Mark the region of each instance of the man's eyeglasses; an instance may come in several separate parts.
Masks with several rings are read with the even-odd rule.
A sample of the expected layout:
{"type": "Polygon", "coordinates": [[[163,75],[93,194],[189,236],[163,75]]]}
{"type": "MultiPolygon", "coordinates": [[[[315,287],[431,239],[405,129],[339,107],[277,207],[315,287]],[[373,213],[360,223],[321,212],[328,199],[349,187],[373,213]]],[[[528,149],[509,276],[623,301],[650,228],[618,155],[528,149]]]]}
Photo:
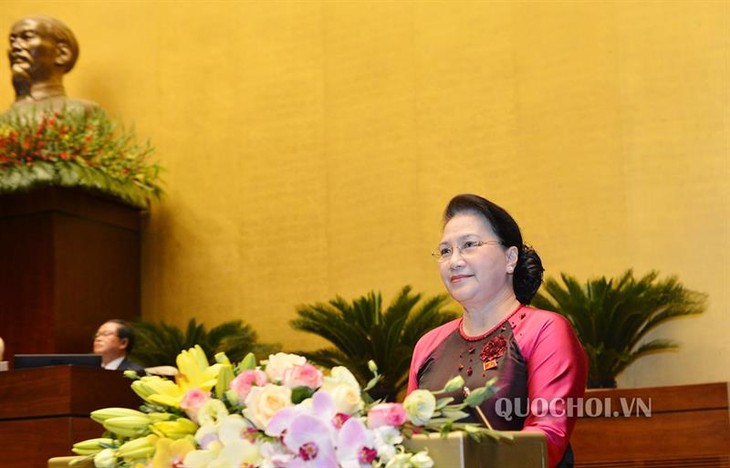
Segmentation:
{"type": "MultiPolygon", "coordinates": [[[[487,241],[467,240],[457,245],[456,249],[463,258],[475,254],[478,248],[484,245],[499,245],[504,244],[500,241],[492,240],[487,241]]],[[[431,254],[435,260],[441,263],[448,260],[452,257],[454,251],[453,247],[444,245],[431,252],[431,254]]]]}
{"type": "Polygon", "coordinates": [[[103,332],[98,332],[94,334],[94,338],[111,336],[116,335],[116,333],[111,331],[107,331],[103,332]]]}

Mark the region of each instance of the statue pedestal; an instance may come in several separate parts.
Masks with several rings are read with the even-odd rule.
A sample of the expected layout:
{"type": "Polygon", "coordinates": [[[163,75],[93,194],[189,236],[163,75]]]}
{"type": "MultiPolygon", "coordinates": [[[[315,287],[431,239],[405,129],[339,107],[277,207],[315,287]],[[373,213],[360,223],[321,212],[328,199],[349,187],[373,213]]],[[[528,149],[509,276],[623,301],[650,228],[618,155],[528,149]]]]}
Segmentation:
{"type": "Polygon", "coordinates": [[[140,315],[140,210],[110,198],[76,189],[53,187],[43,187],[26,193],[0,195],[0,333],[6,343],[6,356],[22,353],[87,353],[91,351],[93,334],[101,323],[111,318],[134,320],[140,315]]]}

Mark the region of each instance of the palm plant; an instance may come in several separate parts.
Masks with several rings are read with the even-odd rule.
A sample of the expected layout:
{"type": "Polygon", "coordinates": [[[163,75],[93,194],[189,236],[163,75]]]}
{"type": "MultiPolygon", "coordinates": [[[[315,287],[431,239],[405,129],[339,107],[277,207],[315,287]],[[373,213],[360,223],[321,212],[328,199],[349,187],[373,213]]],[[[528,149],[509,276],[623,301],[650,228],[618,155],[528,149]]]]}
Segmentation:
{"type": "Polygon", "coordinates": [[[298,318],[291,321],[292,328],[317,335],[329,341],[334,346],[310,352],[298,352],[314,362],[327,367],[346,366],[363,386],[373,377],[367,361],[374,360],[383,379],[368,393],[375,399],[395,400],[399,392],[405,388],[413,349],[418,339],[427,331],[455,318],[456,314],[444,309],[448,297],[444,294],[435,296],[421,302],[421,294],[411,294],[411,286],[405,286],[384,311],[380,293],[371,292],[350,302],[338,296],[330,302],[299,306],[297,310],[298,318]]]}
{"type": "Polygon", "coordinates": [[[671,340],[657,339],[641,342],[647,333],[664,323],[674,318],[702,313],[705,309],[706,295],[686,288],[674,276],[658,281],[658,273],[653,271],[636,280],[631,269],[619,277],[610,279],[604,277],[588,280],[583,286],[571,275],[561,274],[563,286],[554,279],[547,279],[543,287],[545,293],[539,292],[531,303],[535,307],[559,312],[569,320],[587,352],[589,360],[589,388],[615,387],[617,376],[637,359],[652,353],[676,349],[679,345],[671,340]]]}
{"type": "Polygon", "coordinates": [[[281,349],[278,344],[269,344],[259,343],[257,335],[250,325],[246,324],[239,320],[225,322],[208,330],[205,325],[196,323],[196,319],[191,319],[184,331],[176,326],[164,323],[155,323],[144,321],[139,321],[132,324],[136,337],[136,341],[132,354],[134,360],[147,367],[152,366],[176,365],[176,358],[179,353],[196,345],[200,345],[211,363],[218,352],[225,352],[231,362],[237,362],[243,359],[247,353],[252,352],[261,358],[281,349]]]}

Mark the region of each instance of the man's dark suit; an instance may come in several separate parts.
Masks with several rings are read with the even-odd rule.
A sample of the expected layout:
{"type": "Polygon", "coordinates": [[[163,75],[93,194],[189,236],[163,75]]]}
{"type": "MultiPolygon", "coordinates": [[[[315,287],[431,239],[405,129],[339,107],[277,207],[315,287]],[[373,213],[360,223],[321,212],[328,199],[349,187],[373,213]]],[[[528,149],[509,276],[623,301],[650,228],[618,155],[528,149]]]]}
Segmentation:
{"type": "Polygon", "coordinates": [[[125,358],[118,366],[117,370],[121,371],[130,370],[134,370],[141,376],[145,374],[144,368],[138,364],[132,361],[125,357],[125,358]]]}

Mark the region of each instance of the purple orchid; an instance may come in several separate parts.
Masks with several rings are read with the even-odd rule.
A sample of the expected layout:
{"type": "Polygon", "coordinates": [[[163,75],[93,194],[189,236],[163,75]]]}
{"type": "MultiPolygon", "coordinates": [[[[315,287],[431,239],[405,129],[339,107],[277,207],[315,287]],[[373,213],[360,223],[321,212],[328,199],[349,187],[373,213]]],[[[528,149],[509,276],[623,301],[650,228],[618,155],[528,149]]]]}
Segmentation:
{"type": "Polygon", "coordinates": [[[374,437],[371,431],[366,428],[362,421],[356,418],[349,418],[343,425],[337,436],[337,458],[341,466],[346,467],[370,467],[378,452],[374,449],[374,437]]]}

